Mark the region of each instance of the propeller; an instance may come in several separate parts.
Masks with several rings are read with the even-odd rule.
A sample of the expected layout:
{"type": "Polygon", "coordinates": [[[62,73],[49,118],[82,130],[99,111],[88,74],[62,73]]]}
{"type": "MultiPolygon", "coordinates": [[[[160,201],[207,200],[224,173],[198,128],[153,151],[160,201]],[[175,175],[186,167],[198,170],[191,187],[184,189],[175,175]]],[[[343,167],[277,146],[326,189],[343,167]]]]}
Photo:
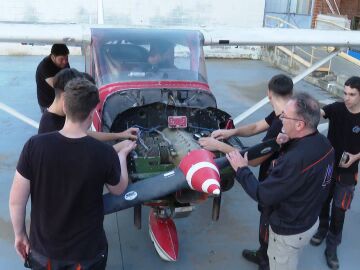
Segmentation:
{"type": "MultiPolygon", "coordinates": [[[[180,163],[178,168],[129,185],[123,194],[119,195],[113,195],[109,193],[103,195],[104,210],[104,214],[108,214],[132,207],[140,204],[144,202],[160,198],[185,188],[191,188],[197,191],[211,194],[216,196],[220,195],[220,177],[219,170],[230,165],[226,157],[215,159],[213,153],[203,149],[198,149],[190,152],[184,157],[180,163]]],[[[248,158],[251,160],[268,154],[276,151],[280,148],[275,139],[272,139],[240,151],[243,156],[248,151],[248,158]]]]}
{"type": "MultiPolygon", "coordinates": [[[[277,144],[276,139],[271,139],[269,140],[268,140],[250,147],[240,150],[240,153],[243,157],[246,152],[248,152],[248,160],[252,160],[275,152],[279,150],[280,146],[277,144]]],[[[230,165],[229,162],[225,156],[220,158],[215,159],[215,162],[217,166],[220,170],[230,165]]]]}

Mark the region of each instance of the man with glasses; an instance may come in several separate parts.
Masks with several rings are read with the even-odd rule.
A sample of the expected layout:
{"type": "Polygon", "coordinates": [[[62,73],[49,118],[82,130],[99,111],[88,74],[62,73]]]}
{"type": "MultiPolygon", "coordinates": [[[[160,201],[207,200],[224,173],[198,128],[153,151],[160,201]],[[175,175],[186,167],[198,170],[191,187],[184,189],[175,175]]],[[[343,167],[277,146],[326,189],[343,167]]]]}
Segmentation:
{"type": "Polygon", "coordinates": [[[331,104],[324,107],[321,113],[324,117],[329,119],[329,124],[328,137],[335,150],[335,165],[332,184],[329,196],[323,206],[320,216],[320,225],[318,231],[312,238],[310,243],[315,246],[319,246],[326,237],[326,245],[325,254],[328,266],[332,269],[339,269],[339,261],[337,255],[337,247],[341,242],[343,226],[346,212],[350,207],[353,197],[358,175],[358,167],[360,156],[360,77],[350,77],[345,83],[344,92],[344,101],[331,104]],[[329,217],[330,205],[332,200],[331,217],[329,217]]]}
{"type": "MultiPolygon", "coordinates": [[[[292,95],[293,91],[293,83],[291,78],[283,74],[279,74],[272,77],[268,84],[268,89],[267,93],[273,110],[266,118],[254,123],[242,126],[235,129],[231,129],[227,130],[223,129],[217,130],[212,133],[210,137],[200,138],[199,143],[202,147],[210,151],[218,150],[227,153],[235,150],[234,148],[218,140],[225,139],[234,136],[249,137],[265,131],[267,132],[263,140],[264,141],[275,138],[281,132],[282,124],[279,116],[292,95]]],[[[259,229],[259,239],[260,247],[256,250],[244,249],[242,254],[245,259],[259,265],[259,270],[265,270],[269,268],[269,263],[267,254],[269,229],[269,217],[271,212],[271,208],[265,207],[260,204],[259,203],[258,208],[260,212],[259,229]]],[[[276,158],[278,153],[273,153],[275,154],[268,155],[251,162],[252,167],[260,164],[259,175],[258,180],[262,181],[266,178],[271,162],[276,158]]]]}
{"type": "Polygon", "coordinates": [[[317,128],[320,118],[320,108],[318,102],[305,92],[294,95],[286,105],[280,118],[283,124],[282,133],[277,137],[284,140],[278,158],[272,162],[270,172],[264,181],[259,182],[248,167],[247,153],[243,158],[237,150],[226,155],[231,165],[236,172],[236,179],[243,187],[250,197],[260,204],[273,209],[269,219],[270,227],[268,252],[270,269],[291,270],[297,268],[299,253],[308,242],[317,228],[319,223],[318,218],[322,205],[328,194],[334,159],[334,151],[330,143],[324,136],[317,132],[317,128]]]}

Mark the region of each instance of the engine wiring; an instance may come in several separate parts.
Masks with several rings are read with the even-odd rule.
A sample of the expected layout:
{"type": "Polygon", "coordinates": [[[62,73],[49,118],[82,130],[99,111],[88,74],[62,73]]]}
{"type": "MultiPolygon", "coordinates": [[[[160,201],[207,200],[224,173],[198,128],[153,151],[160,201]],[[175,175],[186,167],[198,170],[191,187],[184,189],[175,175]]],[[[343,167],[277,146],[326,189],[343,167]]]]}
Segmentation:
{"type": "Polygon", "coordinates": [[[138,137],[137,141],[138,139],[139,144],[145,148],[148,152],[150,149],[151,148],[147,146],[142,138],[142,134],[145,133],[150,133],[155,132],[161,135],[163,138],[165,140],[171,145],[170,139],[169,141],[162,132],[157,129],[163,127],[161,126],[160,125],[152,128],[147,128],[137,125],[132,126],[139,129],[138,137]]]}

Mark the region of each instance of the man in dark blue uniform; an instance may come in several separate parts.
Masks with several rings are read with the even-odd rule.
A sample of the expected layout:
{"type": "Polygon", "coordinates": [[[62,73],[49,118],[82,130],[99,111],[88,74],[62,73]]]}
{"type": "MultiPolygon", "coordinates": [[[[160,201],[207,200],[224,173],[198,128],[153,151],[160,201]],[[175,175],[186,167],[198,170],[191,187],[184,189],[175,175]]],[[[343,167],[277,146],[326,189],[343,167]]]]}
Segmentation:
{"type": "MultiPolygon", "coordinates": [[[[199,142],[201,146],[208,150],[216,150],[228,153],[236,149],[217,140],[218,139],[226,139],[232,136],[237,136],[248,137],[266,131],[266,134],[262,141],[276,138],[281,131],[282,127],[282,123],[279,117],[283,111],[286,104],[292,96],[293,90],[293,83],[291,78],[283,74],[279,74],[272,77],[268,84],[268,89],[267,93],[273,110],[268,116],[258,122],[242,126],[235,129],[225,130],[217,130],[212,133],[212,138],[200,138],[199,142]]],[[[267,253],[269,229],[269,222],[268,220],[271,212],[271,208],[263,206],[259,204],[258,208],[260,212],[259,233],[259,239],[260,247],[256,250],[243,249],[242,256],[249,261],[258,264],[260,270],[265,270],[269,268],[269,263],[267,253]]],[[[260,165],[258,181],[263,181],[268,174],[268,170],[272,161],[276,158],[278,153],[275,153],[250,162],[252,166],[260,165]]]]}
{"type": "Polygon", "coordinates": [[[272,162],[272,168],[269,174],[263,182],[258,181],[248,167],[247,154],[243,158],[237,150],[226,155],[235,172],[237,180],[248,194],[261,205],[272,208],[269,220],[270,225],[268,252],[270,269],[285,270],[296,269],[297,267],[299,253],[308,242],[318,226],[318,218],[322,205],[328,194],[334,159],[334,151],[329,141],[322,135],[317,132],[317,127],[320,117],[319,103],[306,93],[300,93],[291,98],[285,107],[281,118],[283,125],[282,131],[286,134],[287,142],[282,146],[278,158],[272,162]]]}
{"type": "Polygon", "coordinates": [[[328,198],[324,205],[320,215],[320,225],[318,230],[311,240],[311,244],[317,246],[327,237],[325,254],[328,266],[332,269],[339,269],[339,261],[337,255],[337,247],[341,242],[343,226],[346,212],[350,207],[353,197],[358,175],[358,167],[360,156],[360,77],[351,77],[345,82],[344,93],[344,102],[337,102],[323,107],[322,114],[325,118],[329,119],[329,126],[328,137],[335,150],[335,166],[331,190],[328,198]],[[330,205],[332,200],[331,214],[331,218],[329,217],[330,205]]]}

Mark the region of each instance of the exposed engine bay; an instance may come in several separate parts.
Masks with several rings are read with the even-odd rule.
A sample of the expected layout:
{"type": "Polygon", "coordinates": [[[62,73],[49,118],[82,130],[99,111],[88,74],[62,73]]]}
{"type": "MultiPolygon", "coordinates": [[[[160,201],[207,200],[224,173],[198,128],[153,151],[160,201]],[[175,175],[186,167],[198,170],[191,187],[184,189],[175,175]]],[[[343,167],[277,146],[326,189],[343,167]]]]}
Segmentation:
{"type": "MultiPolygon", "coordinates": [[[[131,157],[130,173],[133,180],[138,180],[163,172],[168,171],[177,166],[185,155],[192,150],[201,148],[197,141],[200,137],[209,137],[212,131],[220,128],[224,128],[230,119],[230,115],[216,108],[208,108],[204,109],[187,107],[179,107],[158,102],[140,107],[131,108],[119,114],[115,119],[111,127],[111,132],[116,132],[124,130],[130,127],[137,127],[140,131],[137,146],[131,157]]],[[[239,140],[234,146],[242,147],[239,140]]],[[[218,156],[222,154],[217,153],[218,156]]]]}
{"type": "MultiPolygon", "coordinates": [[[[170,102],[155,102],[139,106],[131,107],[118,113],[112,122],[110,128],[110,132],[119,132],[127,129],[131,127],[135,127],[139,128],[138,140],[136,149],[131,153],[128,162],[128,166],[129,174],[133,182],[140,181],[143,179],[173,170],[187,153],[193,150],[201,148],[197,141],[200,137],[209,137],[212,131],[222,128],[226,128],[231,122],[229,114],[213,107],[202,108],[186,106],[177,99],[171,98],[170,102]]],[[[191,190],[183,190],[171,196],[173,198],[162,198],[166,200],[160,200],[174,205],[174,209],[180,207],[188,207],[190,203],[204,199],[204,194],[191,190]]],[[[221,187],[222,191],[226,191],[232,187],[234,182],[234,172],[229,168],[221,172],[221,187]]],[[[232,138],[230,143],[235,147],[242,148],[240,140],[236,138],[232,138]]],[[[215,153],[216,157],[222,156],[222,153],[215,153]]],[[[175,97],[180,97],[175,92],[175,97]]],[[[145,103],[144,97],[141,102],[145,103]]]]}

